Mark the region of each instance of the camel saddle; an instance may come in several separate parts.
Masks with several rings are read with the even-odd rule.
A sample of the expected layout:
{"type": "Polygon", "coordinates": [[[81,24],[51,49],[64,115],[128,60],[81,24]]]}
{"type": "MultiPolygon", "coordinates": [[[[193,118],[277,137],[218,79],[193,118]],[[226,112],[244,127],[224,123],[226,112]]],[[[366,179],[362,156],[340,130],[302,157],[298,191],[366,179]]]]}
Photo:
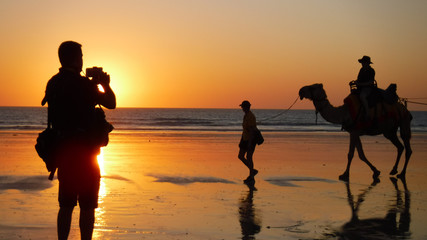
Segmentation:
{"type": "Polygon", "coordinates": [[[400,112],[400,107],[405,107],[401,104],[398,104],[399,97],[396,92],[396,84],[390,84],[386,90],[375,87],[372,91],[368,98],[368,102],[369,108],[367,117],[362,117],[363,112],[362,109],[363,107],[360,100],[359,95],[359,91],[352,89],[351,94],[344,99],[344,104],[348,106],[352,120],[353,119],[354,124],[351,126],[343,126],[343,128],[348,129],[349,127],[358,129],[364,128],[375,127],[379,124],[383,122],[384,120],[392,118],[398,121],[400,117],[399,113],[400,112]]]}

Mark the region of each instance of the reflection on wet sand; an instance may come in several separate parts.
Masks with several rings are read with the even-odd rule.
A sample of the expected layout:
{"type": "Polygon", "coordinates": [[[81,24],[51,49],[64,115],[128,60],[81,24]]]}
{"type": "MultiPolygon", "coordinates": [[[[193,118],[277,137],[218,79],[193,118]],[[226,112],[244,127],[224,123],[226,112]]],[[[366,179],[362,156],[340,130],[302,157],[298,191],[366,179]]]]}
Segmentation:
{"type": "Polygon", "coordinates": [[[256,239],[255,235],[260,232],[261,228],[261,220],[257,217],[256,212],[257,212],[254,206],[253,201],[253,197],[254,193],[257,189],[255,187],[255,182],[251,182],[246,184],[249,189],[244,197],[241,198],[239,204],[239,220],[241,228],[242,234],[242,240],[251,240],[256,239]]]}
{"type": "Polygon", "coordinates": [[[402,239],[409,239],[411,235],[410,231],[410,193],[407,187],[405,179],[401,180],[405,191],[400,190],[397,178],[390,178],[395,190],[395,200],[388,208],[387,213],[384,218],[375,218],[359,219],[359,212],[361,205],[365,200],[366,195],[379,183],[374,181],[374,182],[355,198],[351,192],[350,183],[346,182],[347,196],[348,202],[351,208],[352,214],[351,220],[342,226],[340,231],[334,233],[341,239],[393,239],[397,238],[402,239]],[[402,191],[404,195],[404,199],[402,199],[402,191]]]}
{"type": "Polygon", "coordinates": [[[107,186],[105,182],[105,178],[101,178],[99,194],[98,201],[99,207],[94,210],[96,211],[95,218],[95,226],[93,234],[93,239],[102,239],[103,235],[103,230],[104,232],[107,225],[107,223],[105,214],[105,210],[104,201],[107,196],[107,186]]]}

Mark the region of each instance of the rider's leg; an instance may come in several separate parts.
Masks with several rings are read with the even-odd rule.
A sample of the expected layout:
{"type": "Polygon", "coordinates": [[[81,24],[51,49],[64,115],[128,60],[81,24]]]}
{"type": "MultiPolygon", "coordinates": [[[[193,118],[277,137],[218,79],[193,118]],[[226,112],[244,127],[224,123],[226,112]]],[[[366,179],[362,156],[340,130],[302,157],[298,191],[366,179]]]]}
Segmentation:
{"type": "Polygon", "coordinates": [[[362,88],[360,94],[360,99],[363,107],[364,115],[365,120],[369,118],[368,116],[369,112],[369,110],[368,97],[371,91],[371,89],[369,88],[362,88]]]}

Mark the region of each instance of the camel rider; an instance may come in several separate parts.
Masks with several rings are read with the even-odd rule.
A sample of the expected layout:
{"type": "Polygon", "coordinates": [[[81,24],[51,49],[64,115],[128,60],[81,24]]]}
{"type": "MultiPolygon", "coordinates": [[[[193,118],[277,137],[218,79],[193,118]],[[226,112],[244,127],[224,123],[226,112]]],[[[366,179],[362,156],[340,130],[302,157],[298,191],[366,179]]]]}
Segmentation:
{"type": "Polygon", "coordinates": [[[372,91],[373,88],[376,87],[375,82],[375,70],[369,65],[372,64],[371,59],[369,56],[363,56],[362,58],[357,61],[362,64],[362,68],[360,70],[356,81],[355,82],[357,87],[360,91],[359,96],[364,109],[365,117],[366,120],[368,117],[369,108],[368,101],[368,97],[372,91]]]}

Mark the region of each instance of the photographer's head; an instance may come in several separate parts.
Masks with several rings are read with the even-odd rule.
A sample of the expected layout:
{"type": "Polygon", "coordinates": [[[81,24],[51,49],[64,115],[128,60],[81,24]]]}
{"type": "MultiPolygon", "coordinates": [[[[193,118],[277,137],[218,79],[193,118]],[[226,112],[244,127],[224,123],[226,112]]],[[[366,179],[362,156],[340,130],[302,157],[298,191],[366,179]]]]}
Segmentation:
{"type": "Polygon", "coordinates": [[[83,62],[83,58],[82,60],[83,55],[82,53],[81,44],[78,43],[73,41],[66,41],[61,44],[58,50],[58,54],[61,65],[66,68],[71,68],[79,72],[82,70],[83,62]]]}

